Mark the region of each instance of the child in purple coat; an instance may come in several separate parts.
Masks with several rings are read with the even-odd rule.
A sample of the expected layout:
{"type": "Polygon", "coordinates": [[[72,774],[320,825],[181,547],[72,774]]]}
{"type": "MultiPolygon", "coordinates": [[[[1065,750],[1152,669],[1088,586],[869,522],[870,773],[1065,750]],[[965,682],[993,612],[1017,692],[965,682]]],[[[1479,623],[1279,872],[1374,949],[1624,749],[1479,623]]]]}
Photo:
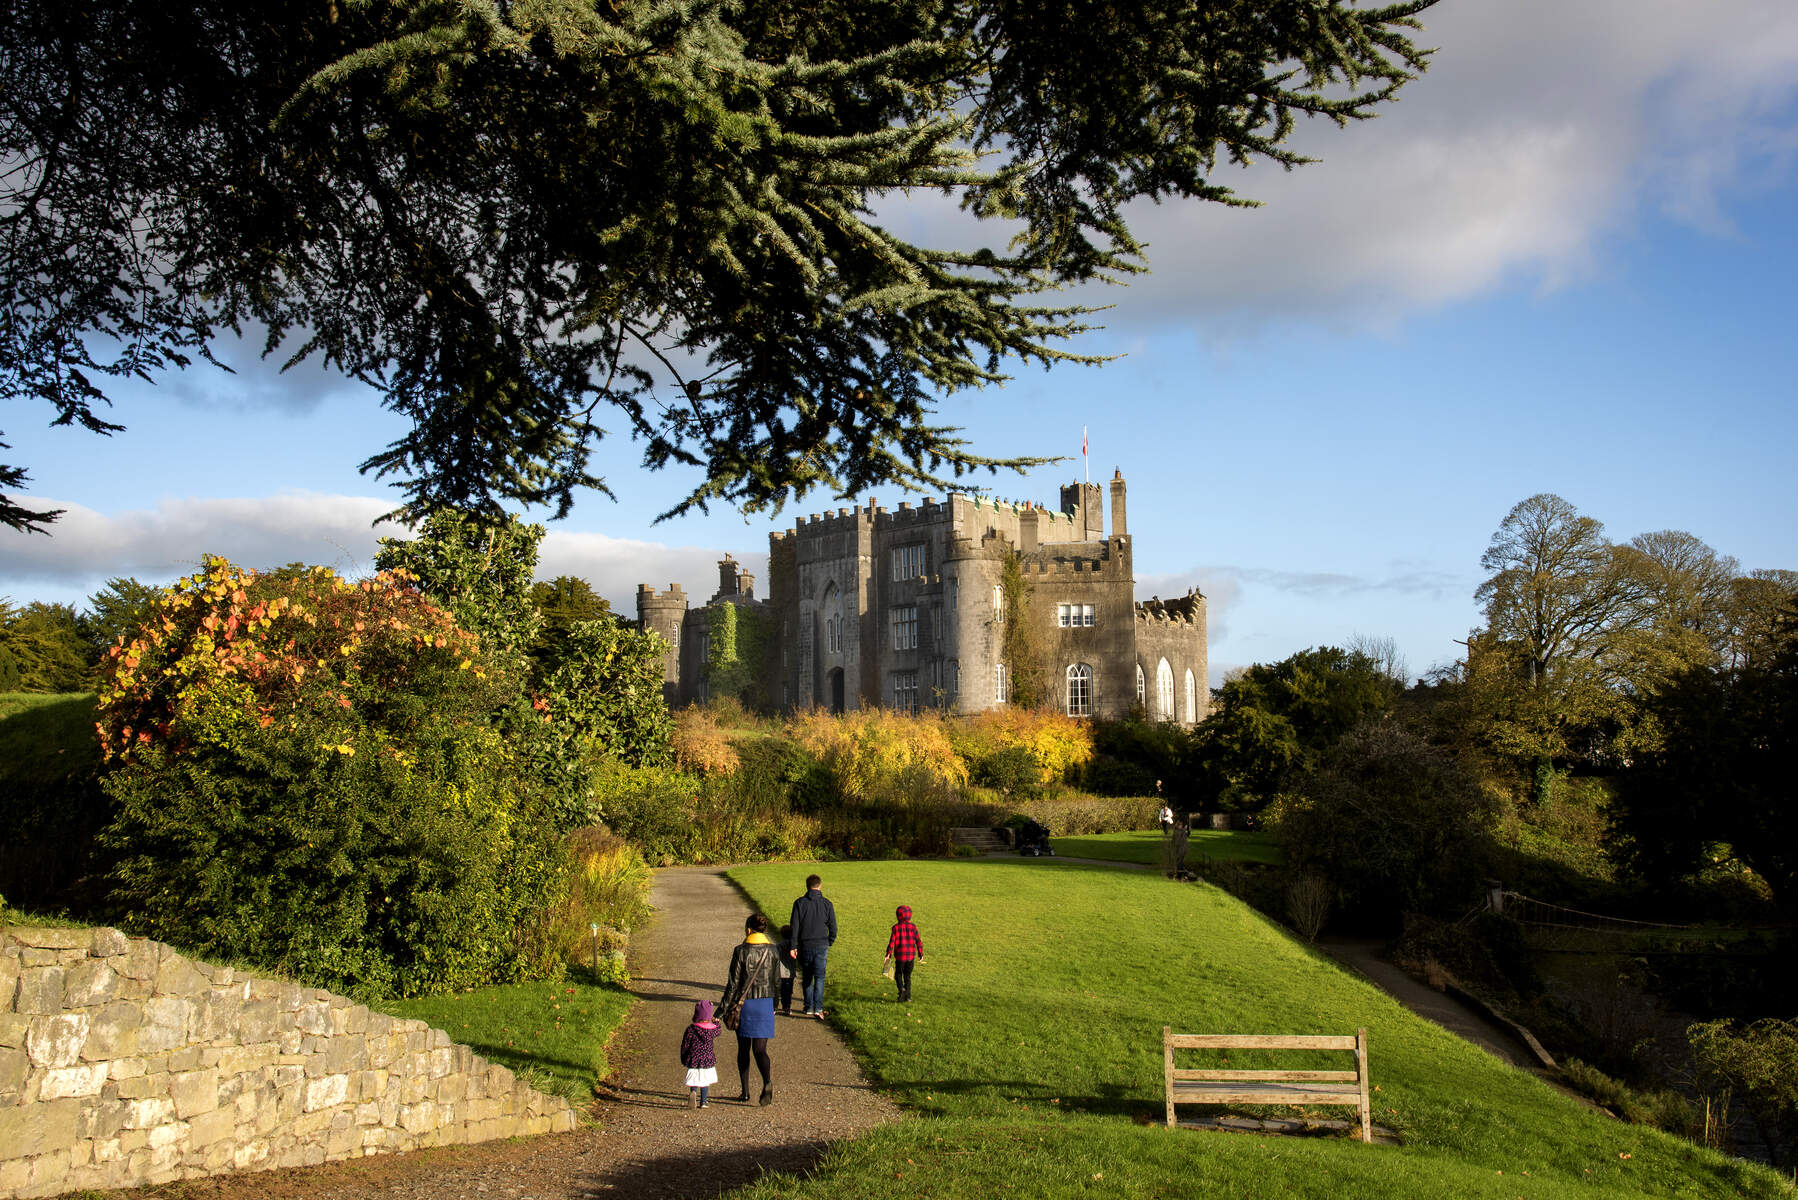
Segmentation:
{"type": "Polygon", "coordinates": [[[707,999],[696,1002],[692,1021],[683,1033],[680,1049],[680,1062],[686,1069],[686,1084],[689,1090],[689,1107],[694,1108],[707,1108],[709,1087],[717,1081],[715,1052],[713,1043],[721,1028],[713,1019],[713,1003],[707,999]]]}

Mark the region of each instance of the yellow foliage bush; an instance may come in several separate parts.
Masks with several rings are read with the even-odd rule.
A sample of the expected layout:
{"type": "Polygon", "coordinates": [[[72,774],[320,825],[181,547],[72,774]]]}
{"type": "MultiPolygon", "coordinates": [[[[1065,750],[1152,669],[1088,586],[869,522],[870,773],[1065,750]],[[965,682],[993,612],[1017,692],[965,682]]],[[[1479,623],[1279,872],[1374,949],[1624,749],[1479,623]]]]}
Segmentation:
{"type": "Polygon", "coordinates": [[[989,710],[958,722],[953,736],[958,752],[971,763],[1008,749],[1022,748],[1030,754],[1040,771],[1039,786],[1068,780],[1073,773],[1091,761],[1095,755],[1091,724],[1054,711],[1006,707],[989,710]]]}
{"type": "Polygon", "coordinates": [[[943,720],[929,715],[913,716],[877,709],[865,709],[837,716],[816,712],[793,719],[792,739],[830,769],[840,795],[849,803],[909,805],[941,803],[956,798],[968,781],[968,767],[952,745],[943,720]]]}
{"type": "Polygon", "coordinates": [[[732,775],[740,765],[739,755],[714,713],[704,708],[690,706],[676,713],[670,748],[678,769],[701,775],[732,775]]]}

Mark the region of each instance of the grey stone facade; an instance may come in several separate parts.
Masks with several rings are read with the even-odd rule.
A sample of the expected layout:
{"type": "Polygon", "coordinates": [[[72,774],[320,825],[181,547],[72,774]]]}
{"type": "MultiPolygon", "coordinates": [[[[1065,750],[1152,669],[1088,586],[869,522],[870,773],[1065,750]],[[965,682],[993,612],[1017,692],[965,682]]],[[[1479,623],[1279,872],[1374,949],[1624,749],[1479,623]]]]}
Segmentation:
{"type": "MultiPolygon", "coordinates": [[[[759,606],[773,625],[774,647],[765,672],[766,693],[779,708],[845,710],[878,705],[972,713],[1007,703],[1018,665],[1003,661],[1000,592],[1006,561],[1015,552],[1022,570],[1037,672],[1064,712],[1101,718],[1123,717],[1139,704],[1148,717],[1190,725],[1205,716],[1208,701],[1205,599],[1196,591],[1171,601],[1137,603],[1122,474],[1110,481],[1111,532],[1105,533],[1102,488],[1089,482],[1063,486],[1058,510],[958,494],[889,511],[873,503],[813,516],[770,536],[769,596],[757,601],[752,580],[727,558],[721,565],[720,589],[711,602],[759,606]]],[[[692,608],[678,584],[665,591],[638,588],[639,625],[668,640],[665,690],[672,705],[704,699],[703,667],[710,608],[692,608]]]]}

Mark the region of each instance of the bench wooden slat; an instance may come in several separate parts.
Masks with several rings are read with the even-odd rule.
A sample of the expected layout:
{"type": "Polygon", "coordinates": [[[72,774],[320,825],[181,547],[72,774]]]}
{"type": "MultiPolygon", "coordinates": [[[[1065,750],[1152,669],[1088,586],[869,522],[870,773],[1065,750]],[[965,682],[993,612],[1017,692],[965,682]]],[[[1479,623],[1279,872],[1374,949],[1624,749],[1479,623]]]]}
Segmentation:
{"type": "Polygon", "coordinates": [[[1239,1103],[1303,1104],[1331,1104],[1359,1108],[1360,1099],[1358,1088],[1328,1087],[1298,1083],[1286,1084],[1244,1081],[1203,1085],[1175,1084],[1176,1103],[1212,1103],[1225,1105],[1239,1103]]]}
{"type": "Polygon", "coordinates": [[[1255,1035],[1171,1034],[1173,1048],[1179,1049],[1285,1049],[1356,1050],[1357,1040],[1353,1035],[1255,1035]]]}
{"type": "Polygon", "coordinates": [[[1354,1071],[1299,1070],[1281,1071],[1186,1069],[1176,1069],[1173,1074],[1174,1080],[1307,1080],[1312,1081],[1357,1082],[1360,1076],[1354,1071]]]}
{"type": "Polygon", "coordinates": [[[1177,1103],[1250,1104],[1323,1104],[1356,1107],[1359,1112],[1362,1141],[1372,1142],[1365,1027],[1352,1036],[1326,1035],[1269,1035],[1173,1034],[1171,1027],[1163,1026],[1166,1121],[1171,1128],[1176,1124],[1175,1107],[1177,1103]],[[1356,1070],[1274,1070],[1175,1068],[1175,1049],[1250,1050],[1280,1049],[1353,1051],[1356,1070]]]}

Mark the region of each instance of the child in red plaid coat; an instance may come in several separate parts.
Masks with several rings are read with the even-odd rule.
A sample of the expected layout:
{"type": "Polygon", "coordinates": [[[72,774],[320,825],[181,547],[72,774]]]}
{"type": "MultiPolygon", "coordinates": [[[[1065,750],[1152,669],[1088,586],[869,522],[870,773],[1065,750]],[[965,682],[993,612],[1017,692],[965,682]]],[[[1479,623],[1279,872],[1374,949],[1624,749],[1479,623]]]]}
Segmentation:
{"type": "Polygon", "coordinates": [[[922,944],[919,930],[912,922],[912,908],[902,905],[896,909],[897,922],[892,927],[885,956],[892,961],[899,1002],[907,1002],[911,997],[911,982],[914,964],[922,958],[922,944]]]}

